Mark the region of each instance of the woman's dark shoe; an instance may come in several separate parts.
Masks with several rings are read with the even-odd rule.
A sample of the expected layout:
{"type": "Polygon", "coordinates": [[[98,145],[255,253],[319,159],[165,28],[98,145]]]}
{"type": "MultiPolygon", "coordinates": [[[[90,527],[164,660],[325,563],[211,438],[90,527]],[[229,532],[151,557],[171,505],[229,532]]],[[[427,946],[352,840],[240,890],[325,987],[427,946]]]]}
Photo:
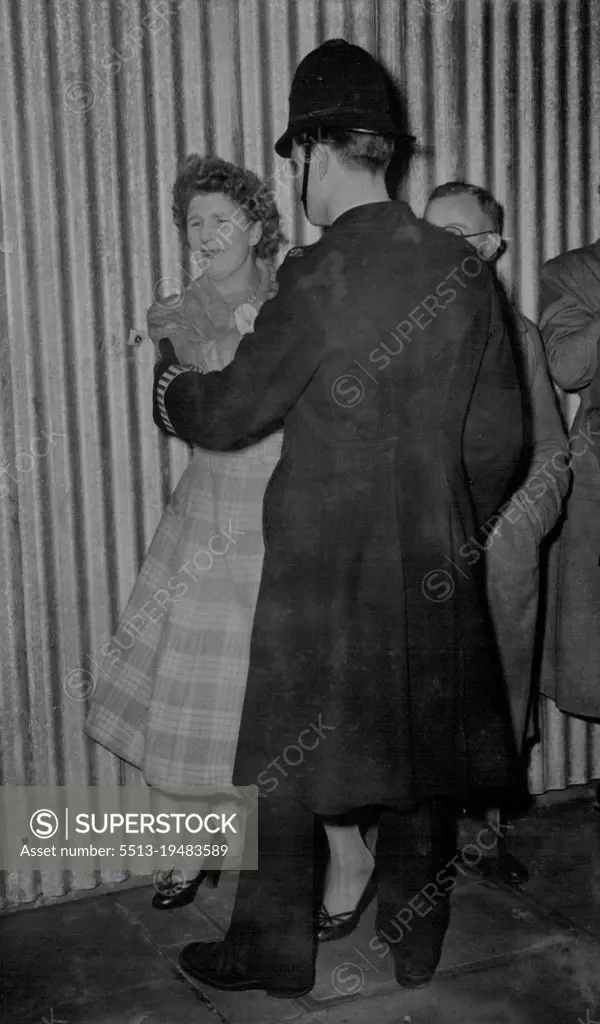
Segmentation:
{"type": "Polygon", "coordinates": [[[218,887],[220,871],[202,871],[189,883],[176,878],[176,874],[173,870],[168,872],[160,882],[156,883],[157,890],[152,901],[152,906],[156,909],[178,909],[191,904],[194,900],[199,887],[205,880],[213,888],[218,887]]]}
{"type": "Polygon", "coordinates": [[[350,935],[357,927],[362,916],[375,897],[377,890],[375,871],[374,870],[354,910],[331,916],[323,905],[319,913],[318,934],[318,941],[323,942],[340,940],[350,935]]]}
{"type": "Polygon", "coordinates": [[[179,959],[180,967],[185,976],[194,982],[208,985],[220,991],[239,992],[253,990],[264,990],[271,998],[298,998],[309,993],[314,986],[314,967],[312,971],[313,976],[310,983],[293,986],[275,985],[245,974],[239,965],[240,953],[239,948],[232,948],[225,940],[219,942],[190,944],[183,949],[179,959]]]}

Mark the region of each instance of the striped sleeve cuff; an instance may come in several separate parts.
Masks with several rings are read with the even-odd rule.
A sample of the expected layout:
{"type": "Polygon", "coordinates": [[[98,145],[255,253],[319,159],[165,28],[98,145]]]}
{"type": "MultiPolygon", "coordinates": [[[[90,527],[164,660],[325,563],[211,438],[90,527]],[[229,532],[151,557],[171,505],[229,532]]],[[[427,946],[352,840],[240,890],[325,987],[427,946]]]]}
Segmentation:
{"type": "Polygon", "coordinates": [[[172,364],[160,377],[156,383],[156,397],[158,410],[165,430],[173,436],[178,436],[174,428],[168,415],[165,404],[165,397],[167,389],[174,379],[183,373],[192,371],[197,373],[201,371],[196,367],[192,365],[188,365],[172,364]]]}

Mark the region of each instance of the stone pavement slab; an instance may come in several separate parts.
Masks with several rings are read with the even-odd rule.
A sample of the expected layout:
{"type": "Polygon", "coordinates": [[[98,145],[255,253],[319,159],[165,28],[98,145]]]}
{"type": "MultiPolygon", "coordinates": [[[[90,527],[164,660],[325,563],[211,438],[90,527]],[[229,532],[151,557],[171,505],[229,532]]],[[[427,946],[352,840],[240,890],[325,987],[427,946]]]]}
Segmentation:
{"type": "Polygon", "coordinates": [[[200,886],[196,899],[196,905],[209,920],[224,933],[227,931],[232,914],[239,877],[237,872],[227,872],[222,875],[218,886],[215,890],[205,885],[200,886]]]}
{"type": "Polygon", "coordinates": [[[104,897],[49,907],[0,918],[0,1020],[5,1024],[183,1024],[221,1024],[202,996],[186,985],[137,924],[127,919],[114,897],[104,897]]]}
{"type": "Polygon", "coordinates": [[[140,928],[160,950],[175,946],[180,947],[194,941],[210,942],[222,939],[224,931],[215,925],[195,904],[173,911],[156,910],[152,906],[152,898],[156,889],[145,887],[109,897],[115,900],[122,914],[134,926],[140,928]]]}
{"type": "MultiPolygon", "coordinates": [[[[351,1024],[385,1024],[402,1024],[407,1015],[411,1024],[460,1024],[577,1024],[578,1012],[584,1021],[587,1006],[594,1008],[600,994],[600,948],[554,923],[512,891],[494,887],[471,876],[462,880],[453,896],[453,915],[438,973],[430,988],[414,992],[402,991],[394,980],[391,956],[374,935],[374,906],[369,909],[356,932],[344,941],[321,945],[317,967],[317,982],[311,994],[300,1000],[272,1000],[262,993],[223,993],[204,987],[203,992],[230,1024],[351,1024]]],[[[197,906],[214,910],[214,893],[200,899],[197,906]]]]}
{"type": "Polygon", "coordinates": [[[518,822],[510,848],[530,867],[530,881],[525,887],[525,894],[534,901],[542,904],[554,913],[563,915],[593,936],[600,938],[600,815],[592,809],[593,799],[560,808],[559,814],[540,811],[518,822]]]}
{"type": "MultiPolygon", "coordinates": [[[[569,966],[569,958],[575,965],[582,954],[575,942],[572,947],[568,944],[485,969],[452,975],[438,974],[429,988],[410,992],[397,988],[375,994],[368,998],[349,998],[326,1011],[288,1019],[282,1024],[591,1024],[600,1022],[596,1012],[600,1005],[598,997],[586,997],[569,966]]],[[[597,961],[597,949],[588,955],[587,970],[597,961]]]]}
{"type": "Polygon", "coordinates": [[[34,1017],[18,1018],[20,1024],[94,1024],[223,1024],[222,1018],[206,1004],[199,994],[195,994],[178,979],[172,977],[168,985],[152,985],[129,992],[122,992],[89,1002],[59,1005],[55,1003],[52,1016],[51,1007],[47,1007],[44,1013],[34,1017]]]}
{"type": "Polygon", "coordinates": [[[517,824],[515,848],[532,870],[532,882],[520,893],[492,886],[473,876],[463,879],[453,897],[453,916],[439,971],[430,987],[414,992],[400,990],[393,978],[391,959],[374,935],[374,907],[368,911],[356,932],[346,940],[320,947],[317,983],[310,995],[300,1000],[273,1000],[261,992],[230,994],[195,987],[177,971],[180,947],[191,941],[215,941],[227,930],[238,877],[225,874],[217,891],[201,886],[194,905],[171,913],[152,909],[153,885],[0,917],[0,1018],[3,1024],[600,1024],[600,945],[597,938],[574,933],[567,918],[579,926],[576,910],[587,914],[588,926],[600,922],[600,877],[597,858],[600,819],[583,808],[517,824]]]}

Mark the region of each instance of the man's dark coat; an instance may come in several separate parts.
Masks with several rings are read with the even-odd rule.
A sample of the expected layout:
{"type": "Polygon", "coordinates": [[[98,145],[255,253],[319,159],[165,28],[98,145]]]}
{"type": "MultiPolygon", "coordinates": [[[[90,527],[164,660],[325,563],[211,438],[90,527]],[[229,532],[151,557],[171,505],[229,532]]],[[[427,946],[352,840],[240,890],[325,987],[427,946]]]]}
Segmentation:
{"type": "Polygon", "coordinates": [[[260,310],[253,333],[243,337],[233,361],[224,371],[205,375],[167,360],[156,366],[155,422],[182,439],[215,451],[244,447],[284,423],[283,453],[266,490],[264,506],[265,560],[254,625],[248,682],[233,782],[271,792],[286,772],[302,801],[319,814],[336,814],[368,804],[385,804],[404,810],[435,796],[452,796],[465,803],[475,792],[507,790],[521,780],[506,691],[490,629],[480,567],[466,565],[458,552],[475,530],[513,492],[522,468],[524,414],[518,372],[493,279],[467,244],[417,219],[403,202],[357,206],[341,215],[314,246],[291,252],[279,271],[279,294],[260,310]]]}

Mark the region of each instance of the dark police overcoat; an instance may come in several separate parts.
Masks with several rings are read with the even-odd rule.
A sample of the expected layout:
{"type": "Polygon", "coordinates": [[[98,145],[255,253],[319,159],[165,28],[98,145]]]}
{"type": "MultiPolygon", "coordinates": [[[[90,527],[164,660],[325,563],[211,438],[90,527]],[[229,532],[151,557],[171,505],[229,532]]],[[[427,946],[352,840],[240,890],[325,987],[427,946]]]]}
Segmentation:
{"type": "Polygon", "coordinates": [[[368,804],[385,804],[405,810],[434,796],[451,796],[466,804],[474,793],[494,791],[496,798],[522,781],[505,687],[489,621],[481,568],[467,565],[459,550],[476,529],[514,490],[523,471],[524,406],[520,381],[493,278],[467,244],[417,219],[404,202],[363,205],[343,213],[314,246],[291,252],[279,270],[279,294],[260,310],[253,333],[244,337],[231,364],[222,372],[203,375],[167,359],[156,366],[154,418],[164,430],[209,449],[232,451],[285,424],[282,456],[269,483],[264,501],[265,560],[254,624],[248,680],[234,776],[235,785],[256,785],[267,795],[286,774],[299,798],[319,814],[336,814],[368,804]]]}

